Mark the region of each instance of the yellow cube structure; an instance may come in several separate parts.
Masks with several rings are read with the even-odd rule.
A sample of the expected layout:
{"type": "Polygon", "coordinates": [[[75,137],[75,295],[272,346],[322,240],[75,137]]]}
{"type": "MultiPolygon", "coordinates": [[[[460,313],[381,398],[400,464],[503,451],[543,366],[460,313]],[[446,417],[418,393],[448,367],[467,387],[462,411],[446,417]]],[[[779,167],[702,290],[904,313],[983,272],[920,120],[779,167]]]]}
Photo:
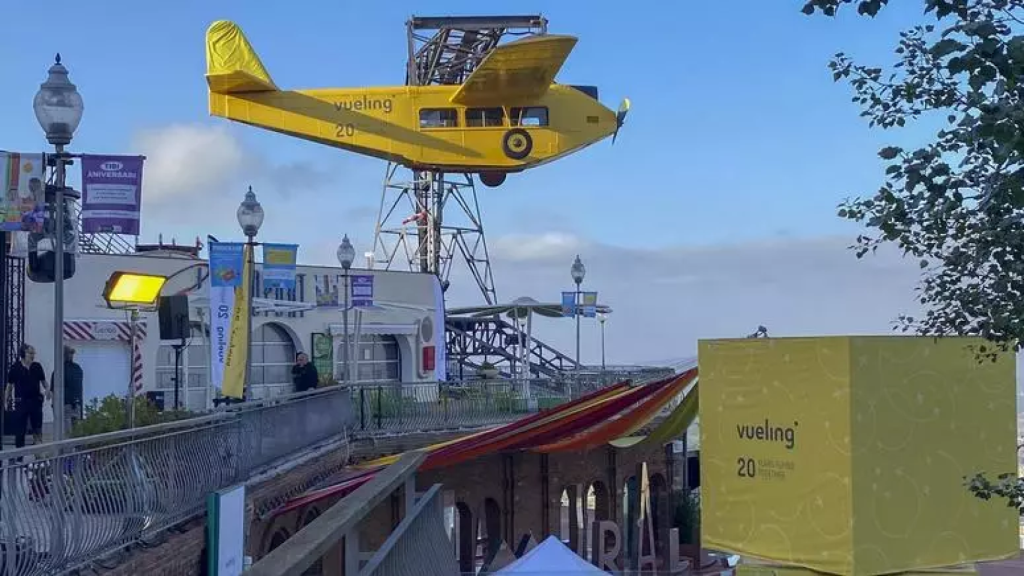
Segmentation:
{"type": "Polygon", "coordinates": [[[991,476],[1016,471],[1016,383],[1014,354],[1002,354],[997,361],[979,361],[972,346],[985,345],[980,339],[873,336],[707,340],[699,342],[702,512],[702,545],[708,548],[832,574],[870,576],[1004,558],[1019,551],[1017,512],[1004,501],[976,499],[966,488],[964,478],[981,471],[991,476]]]}

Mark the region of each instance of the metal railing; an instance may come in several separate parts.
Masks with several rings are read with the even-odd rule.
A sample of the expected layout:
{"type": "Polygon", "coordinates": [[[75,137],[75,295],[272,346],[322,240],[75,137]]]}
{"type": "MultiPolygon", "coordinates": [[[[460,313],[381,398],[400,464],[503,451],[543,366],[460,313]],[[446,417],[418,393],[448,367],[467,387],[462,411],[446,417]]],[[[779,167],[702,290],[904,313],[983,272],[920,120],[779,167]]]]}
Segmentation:
{"type": "Polygon", "coordinates": [[[569,400],[569,396],[538,385],[539,381],[507,381],[503,380],[456,383],[398,384],[365,384],[351,387],[356,416],[355,436],[454,430],[507,423],[544,409],[552,408],[569,400]]]}
{"type": "Polygon", "coordinates": [[[423,494],[416,493],[415,472],[427,454],[419,451],[405,454],[351,494],[334,504],[319,516],[254,564],[248,573],[254,576],[296,576],[312,573],[317,562],[341,543],[344,554],[344,573],[362,576],[458,576],[458,568],[453,548],[445,529],[440,484],[434,484],[423,494]],[[373,509],[390,497],[399,494],[405,498],[404,516],[377,550],[366,550],[360,541],[361,526],[373,509]]]}
{"type": "Polygon", "coordinates": [[[450,539],[445,529],[443,506],[439,485],[434,485],[418,499],[412,509],[393,531],[380,548],[360,571],[359,576],[458,576],[459,570],[450,539]]]}
{"type": "Polygon", "coordinates": [[[208,493],[245,481],[270,464],[323,441],[346,434],[353,421],[351,397],[346,389],[327,389],[270,400],[237,405],[197,418],[1,452],[0,458],[0,574],[26,576],[59,574],[152,536],[169,527],[203,512],[208,493]]]}
{"type": "Polygon", "coordinates": [[[308,392],[223,406],[205,414],[179,421],[0,452],[0,574],[23,576],[59,574],[152,537],[167,528],[204,512],[207,494],[253,478],[262,469],[334,438],[464,429],[506,423],[568,401],[580,388],[564,390],[546,380],[501,380],[458,383],[394,384],[361,384],[323,388],[308,392]]]}

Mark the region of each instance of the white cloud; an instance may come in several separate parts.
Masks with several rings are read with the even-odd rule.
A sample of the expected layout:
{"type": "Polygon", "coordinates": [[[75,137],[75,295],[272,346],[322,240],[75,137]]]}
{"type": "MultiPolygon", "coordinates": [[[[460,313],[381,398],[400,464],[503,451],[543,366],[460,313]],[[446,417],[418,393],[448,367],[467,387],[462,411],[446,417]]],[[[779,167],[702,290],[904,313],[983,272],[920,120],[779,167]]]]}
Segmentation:
{"type": "MultiPolygon", "coordinates": [[[[893,252],[881,250],[877,255],[858,260],[848,248],[848,238],[777,239],[754,243],[700,247],[677,247],[649,250],[614,247],[555,232],[532,237],[496,238],[491,251],[499,298],[504,301],[527,295],[542,301],[558,302],[561,290],[573,290],[569,269],[577,250],[588,268],[582,289],[599,291],[600,300],[615,310],[607,324],[607,361],[621,363],[692,356],[699,338],[744,336],[763,323],[773,335],[854,334],[889,334],[896,316],[920,309],[913,297],[919,269],[893,252]]],[[[571,320],[540,320],[537,335],[563,351],[575,351],[575,326],[571,320]]],[[[473,280],[459,267],[453,273],[449,304],[480,303],[473,280]]],[[[584,362],[600,361],[600,334],[596,321],[584,320],[581,348],[584,362]]]]}
{"type": "Polygon", "coordinates": [[[329,181],[327,174],[312,163],[295,162],[287,163],[275,162],[248,148],[227,127],[198,124],[180,124],[140,131],[136,136],[134,147],[147,157],[144,169],[143,214],[143,235],[152,241],[158,232],[187,238],[208,233],[237,234],[234,213],[248,186],[252,186],[269,214],[275,203],[280,204],[297,196],[314,193],[329,181]]]}
{"type": "Polygon", "coordinates": [[[144,169],[145,207],[163,207],[178,204],[206,200],[211,190],[224,189],[232,184],[231,179],[237,176],[246,164],[245,152],[239,142],[223,127],[210,127],[198,125],[175,125],[167,127],[142,131],[137,135],[135,146],[147,157],[144,169]]]}
{"type": "MultiPolygon", "coordinates": [[[[900,314],[917,314],[921,309],[915,298],[920,271],[915,260],[902,258],[896,250],[880,249],[876,255],[858,259],[848,247],[852,239],[844,237],[780,238],[756,242],[698,247],[675,247],[652,250],[619,248],[577,238],[570,243],[563,240],[570,235],[551,233],[532,237],[497,238],[491,251],[499,299],[506,302],[523,295],[542,301],[559,302],[560,291],[574,289],[569,271],[577,245],[588,271],[582,289],[599,291],[599,300],[614,309],[606,324],[606,352],[608,364],[669,363],[695,356],[698,339],[746,336],[764,324],[772,336],[790,336],[892,334],[894,322],[900,314]],[[535,250],[530,258],[521,246],[549,246],[553,251],[535,250]],[[568,244],[574,249],[558,249],[568,244]]],[[[570,319],[537,319],[533,334],[571,357],[575,352],[575,323],[570,319]]],[[[449,306],[482,303],[471,277],[456,267],[449,292],[449,306]]],[[[600,364],[600,328],[595,319],[584,319],[581,331],[581,357],[585,363],[600,364]]],[[[1017,354],[1018,399],[1024,403],[1024,354],[1017,354]]]]}
{"type": "Polygon", "coordinates": [[[586,244],[580,238],[573,234],[561,232],[547,232],[536,235],[511,235],[498,238],[494,243],[494,253],[505,259],[518,262],[541,261],[552,261],[563,257],[568,254],[574,254],[586,244]]]}

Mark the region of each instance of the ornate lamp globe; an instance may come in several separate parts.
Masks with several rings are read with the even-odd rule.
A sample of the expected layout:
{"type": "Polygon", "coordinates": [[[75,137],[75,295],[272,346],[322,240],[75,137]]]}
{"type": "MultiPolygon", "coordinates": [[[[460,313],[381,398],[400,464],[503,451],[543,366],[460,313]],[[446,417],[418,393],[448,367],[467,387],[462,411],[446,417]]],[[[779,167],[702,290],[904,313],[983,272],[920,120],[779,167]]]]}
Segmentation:
{"type": "Polygon", "coordinates": [[[355,257],[355,251],[346,233],[343,238],[343,239],[337,250],[337,258],[343,269],[348,270],[351,268],[355,257]]]}
{"type": "Polygon", "coordinates": [[[578,285],[582,283],[586,273],[586,269],[579,256],[577,254],[570,270],[573,281],[578,285]]]}
{"type": "Polygon", "coordinates": [[[47,79],[41,85],[34,98],[33,107],[36,117],[50,144],[57,146],[63,146],[70,143],[81,121],[84,110],[84,103],[74,84],[70,82],[67,68],[61,64],[61,57],[57,53],[54,64],[49,69],[47,79]]]}
{"type": "Polygon", "coordinates": [[[256,197],[250,185],[243,201],[240,205],[236,214],[238,222],[243,231],[246,236],[251,238],[256,236],[264,220],[264,212],[262,207],[256,197]]]}

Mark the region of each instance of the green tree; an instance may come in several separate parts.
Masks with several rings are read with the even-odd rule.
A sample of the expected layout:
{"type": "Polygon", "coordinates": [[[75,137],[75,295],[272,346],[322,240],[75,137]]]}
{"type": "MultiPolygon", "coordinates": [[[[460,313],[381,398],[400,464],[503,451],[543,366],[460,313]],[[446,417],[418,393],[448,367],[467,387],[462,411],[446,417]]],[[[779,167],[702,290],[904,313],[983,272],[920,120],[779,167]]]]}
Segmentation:
{"type": "MultiPolygon", "coordinates": [[[[898,324],[903,330],[932,335],[979,335],[996,344],[978,352],[994,359],[997,349],[1020,349],[1024,340],[1024,139],[1024,38],[1019,33],[1024,27],[1024,0],[923,0],[922,23],[900,33],[893,63],[887,69],[855,63],[841,52],[829,63],[835,80],[848,82],[868,124],[885,129],[898,128],[920,119],[937,120],[942,126],[928,144],[911,151],[895,145],[882,148],[878,154],[886,163],[886,183],[872,195],[848,200],[839,206],[839,216],[866,225],[868,232],[858,237],[854,247],[859,258],[873,251],[881,244],[893,244],[920,262],[922,274],[917,296],[924,310],[923,317],[900,316],[898,324]]],[[[967,485],[980,498],[1003,497],[1019,508],[1024,500],[1024,484],[1014,473],[992,481],[977,475],[967,485]]],[[[889,0],[810,0],[803,6],[803,13],[834,16],[848,6],[864,16],[875,16],[889,0]]]]}
{"type": "MultiPolygon", "coordinates": [[[[923,317],[900,316],[901,328],[931,335],[969,334],[982,336],[1004,348],[1020,348],[1024,331],[1024,156],[1024,84],[1024,38],[1014,32],[1024,23],[1024,3],[1020,0],[923,0],[926,22],[901,33],[895,52],[896,62],[888,69],[854,63],[846,54],[837,54],[830,64],[834,79],[848,81],[868,123],[886,129],[904,126],[922,117],[941,118],[944,125],[929,144],[914,150],[888,145],[878,153],[887,163],[885,184],[871,196],[848,200],[839,207],[840,216],[866,225],[870,232],[857,237],[858,258],[890,242],[918,260],[923,271],[918,297],[925,310],[923,317]]],[[[856,5],[859,13],[872,16],[885,6],[886,0],[813,0],[805,5],[804,12],[834,14],[845,4],[856,5]]]]}

